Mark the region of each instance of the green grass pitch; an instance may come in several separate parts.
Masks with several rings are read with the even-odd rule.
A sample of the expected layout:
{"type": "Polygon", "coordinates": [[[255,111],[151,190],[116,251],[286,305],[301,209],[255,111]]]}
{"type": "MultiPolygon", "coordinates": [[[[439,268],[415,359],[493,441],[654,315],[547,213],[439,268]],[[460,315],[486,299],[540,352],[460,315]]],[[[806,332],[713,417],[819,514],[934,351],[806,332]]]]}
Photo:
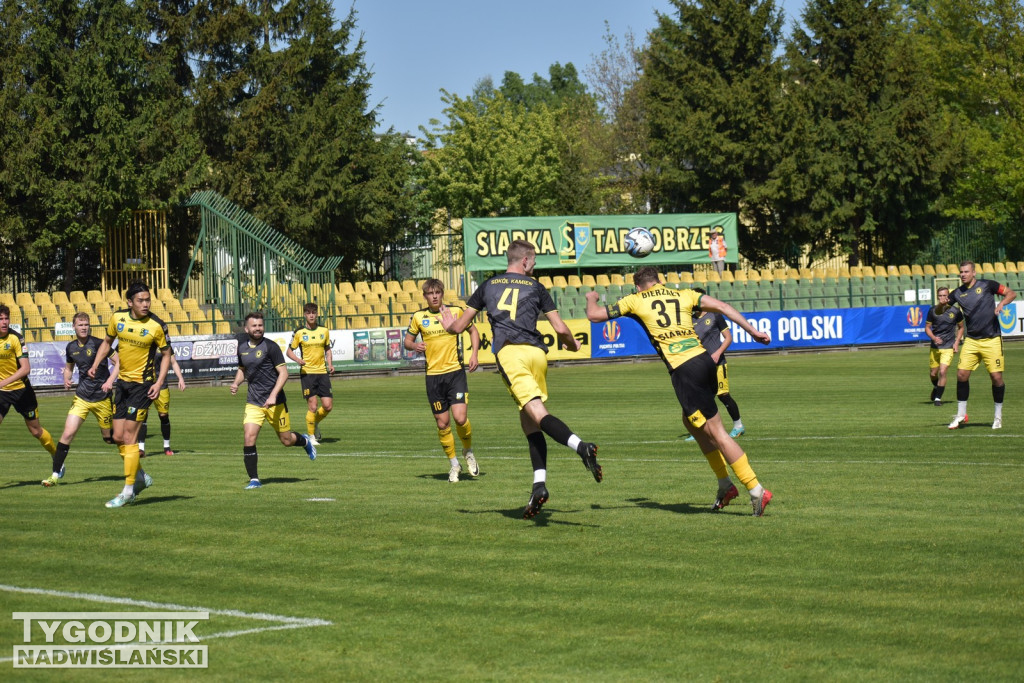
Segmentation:
{"type": "MultiPolygon", "coordinates": [[[[941,408],[930,405],[925,347],[731,358],[730,379],[748,433],[740,439],[759,478],[776,495],[763,519],[752,518],[746,496],[712,515],[715,481],[704,459],[685,434],[667,375],[659,362],[554,367],[549,371],[550,409],[585,439],[597,442],[606,480],[597,485],[572,451],[549,442],[549,501],[536,520],[521,520],[532,472],[513,403],[492,370],[470,375],[470,414],[481,477],[451,485],[419,375],[334,381],[335,410],[324,424],[320,459],[311,463],[301,449],[284,449],[266,427],[259,442],[263,490],[247,491],[241,452],[242,396],[232,397],[225,385],[172,393],[173,455],[143,460],[156,485],[130,507],[110,511],[102,505],[122,488],[121,461],[87,422],[73,445],[63,483],[52,490],[40,486],[50,461],[13,411],[0,426],[0,611],[133,611],[126,599],[210,610],[211,616],[196,632],[208,636],[210,680],[1021,680],[1024,676],[1024,549],[1024,380],[1024,343],[1007,343],[1007,388],[1003,430],[991,430],[992,397],[985,371],[973,375],[969,426],[953,433],[945,427],[955,411],[955,379],[941,408]]],[[[12,669],[12,645],[22,643],[21,623],[0,614],[0,679],[54,680],[55,671],[12,669]]],[[[42,397],[42,423],[58,438],[70,396],[42,397]]],[[[191,680],[197,675],[183,670],[148,670],[147,679],[191,680]]],[[[294,426],[304,431],[296,381],[288,384],[294,426]]],[[[64,670],[75,680],[104,680],[116,671],[64,670]]],[[[149,442],[160,444],[155,419],[149,442]]]]}

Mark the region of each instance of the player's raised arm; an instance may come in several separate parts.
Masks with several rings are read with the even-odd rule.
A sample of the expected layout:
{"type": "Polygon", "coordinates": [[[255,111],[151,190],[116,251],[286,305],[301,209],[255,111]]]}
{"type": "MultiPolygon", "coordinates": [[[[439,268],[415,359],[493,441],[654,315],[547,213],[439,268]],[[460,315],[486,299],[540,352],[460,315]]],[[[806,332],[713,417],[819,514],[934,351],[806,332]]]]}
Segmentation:
{"type": "Polygon", "coordinates": [[[440,305],[441,323],[446,331],[457,334],[466,330],[472,323],[478,311],[472,308],[467,306],[465,310],[457,320],[446,305],[440,305]]]}

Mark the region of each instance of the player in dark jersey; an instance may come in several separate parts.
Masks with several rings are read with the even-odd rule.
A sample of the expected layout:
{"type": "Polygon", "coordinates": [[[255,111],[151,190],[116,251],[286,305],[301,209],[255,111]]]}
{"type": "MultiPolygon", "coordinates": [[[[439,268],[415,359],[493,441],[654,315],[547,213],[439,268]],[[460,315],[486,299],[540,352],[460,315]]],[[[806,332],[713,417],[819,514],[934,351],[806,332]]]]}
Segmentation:
{"type": "Polygon", "coordinates": [[[537,318],[543,314],[551,324],[562,347],[578,351],[581,345],[562,320],[548,290],[531,276],[536,260],[535,246],[523,240],[512,241],[507,250],[508,272],[489,279],[471,295],[464,313],[457,320],[446,307],[442,306],[442,324],[449,332],[460,333],[468,328],[479,311],[486,310],[492,329],[492,346],[502,378],[519,407],[521,427],[528,442],[534,473],[534,483],[530,499],[523,513],[525,518],[533,518],[549,498],[546,482],[547,445],[544,434],[576,451],[598,483],[603,479],[603,471],[596,458],[597,444],[582,441],[566,424],[548,412],[544,404],[546,400],[547,347],[536,327],[537,318]]]}
{"type": "Polygon", "coordinates": [[[717,389],[716,365],[699,340],[692,324],[693,311],[708,311],[725,315],[762,344],[770,344],[770,335],[755,329],[733,306],[689,289],[677,290],[661,285],[658,270],[652,266],[644,266],[633,275],[637,293],[623,297],[615,305],[603,307],[598,304],[599,294],[593,291],[587,293],[587,317],[592,322],[602,322],[624,315],[631,317],[643,325],[653,346],[667,366],[679,402],[683,409],[684,423],[697,441],[718,479],[718,495],[711,509],[716,511],[727,505],[738,493],[728,474],[726,462],[748,490],[754,516],[761,516],[773,494],[761,485],[749,464],[746,453],[725,430],[715,400],[717,389]]]}
{"type": "Polygon", "coordinates": [[[114,441],[119,444],[119,451],[124,463],[125,485],[121,493],[106,503],[107,508],[119,508],[132,502],[141,491],[152,486],[153,480],[142,468],[139,461],[138,434],[140,425],[145,421],[150,404],[157,396],[168,371],[171,350],[164,333],[166,326],[157,316],[150,314],[151,296],[148,286],[139,280],[130,284],[125,294],[129,308],[113,313],[109,321],[104,339],[87,374],[95,380],[116,340],[120,359],[119,374],[114,386],[113,399],[114,409],[112,423],[114,441]],[[161,361],[157,368],[158,353],[161,361]]]}
{"type": "Polygon", "coordinates": [[[102,343],[100,339],[91,335],[91,324],[87,313],[79,312],[72,318],[76,339],[66,345],[66,363],[63,373],[64,386],[67,391],[72,387],[73,372],[76,366],[79,372],[79,380],[72,406],[68,412],[63,433],[56,446],[51,476],[41,482],[43,486],[54,487],[63,476],[64,465],[73,439],[81,426],[91,413],[96,417],[103,440],[109,444],[115,444],[112,434],[112,413],[111,390],[119,372],[119,356],[113,351],[108,358],[113,364],[113,371],[104,363],[99,366],[95,379],[87,375],[95,356],[102,343]]]}
{"type": "Polygon", "coordinates": [[[292,431],[283,387],[288,378],[288,371],[280,347],[275,341],[266,339],[264,335],[265,325],[262,311],[248,313],[244,325],[247,336],[238,341],[238,369],[234,380],[230,387],[231,394],[235,395],[243,380],[248,382],[247,398],[243,423],[244,444],[243,449],[244,462],[249,479],[246,489],[255,489],[263,487],[258,475],[258,457],[256,441],[263,423],[268,421],[283,445],[304,448],[310,459],[315,461],[317,454],[314,444],[302,434],[292,431]]]}
{"type": "MultiPolygon", "coordinates": [[[[692,321],[702,345],[716,362],[718,386],[717,398],[727,409],[729,415],[733,422],[733,428],[728,435],[733,438],[743,435],[745,431],[738,406],[730,392],[727,362],[725,353],[734,338],[724,316],[719,313],[705,311],[692,321]]],[[[704,288],[694,287],[694,291],[705,294],[704,288]]],[[[695,438],[691,435],[686,440],[692,442],[695,438]]]]}
{"type": "Polygon", "coordinates": [[[949,299],[949,289],[941,286],[937,291],[938,304],[930,309],[926,318],[925,331],[931,341],[929,359],[930,377],[933,387],[930,399],[936,407],[941,405],[947,377],[947,369],[958,350],[964,334],[964,316],[959,308],[951,305],[949,299]]]}
{"type": "Polygon", "coordinates": [[[38,402],[29,378],[31,371],[27,347],[21,334],[10,327],[10,308],[6,305],[0,304],[0,424],[12,407],[21,414],[29,431],[52,457],[56,451],[51,435],[40,423],[38,413],[38,402]]]}
{"type": "MultiPolygon", "coordinates": [[[[462,337],[446,332],[440,322],[444,291],[443,283],[434,277],[425,281],[422,288],[427,307],[414,313],[404,337],[404,347],[410,351],[418,351],[425,354],[427,395],[436,423],[440,442],[449,462],[449,482],[457,483],[462,469],[457,458],[450,417],[454,419],[457,431],[463,446],[463,455],[469,475],[475,478],[479,473],[479,467],[472,449],[472,433],[468,415],[468,383],[466,370],[463,364],[462,337]]],[[[468,366],[470,373],[477,368],[480,339],[476,326],[471,325],[469,329],[471,352],[468,366]]],[[[456,318],[465,311],[460,307],[451,306],[450,310],[456,318]]]]}
{"type": "Polygon", "coordinates": [[[1005,389],[1003,377],[1004,365],[1001,332],[998,316],[1005,306],[1015,299],[1016,293],[1006,285],[991,280],[977,279],[974,262],[965,261],[960,264],[961,285],[952,292],[953,303],[959,306],[965,316],[966,338],[959,359],[957,377],[957,414],[949,425],[949,429],[956,429],[968,422],[967,405],[969,394],[969,380],[971,373],[983,363],[990,374],[994,404],[994,415],[992,429],[1002,429],[1002,411],[1005,389]],[[1003,297],[996,305],[995,298],[1003,297]]]}

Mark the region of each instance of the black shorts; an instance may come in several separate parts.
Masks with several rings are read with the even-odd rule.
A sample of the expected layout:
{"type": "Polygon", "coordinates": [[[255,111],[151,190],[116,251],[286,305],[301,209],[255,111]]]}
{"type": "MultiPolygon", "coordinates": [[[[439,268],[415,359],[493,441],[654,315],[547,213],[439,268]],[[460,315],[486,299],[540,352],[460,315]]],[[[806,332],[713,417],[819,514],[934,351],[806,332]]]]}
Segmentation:
{"type": "Polygon", "coordinates": [[[327,398],[333,398],[331,381],[329,375],[325,374],[307,374],[300,377],[302,390],[303,398],[307,399],[312,396],[317,396],[327,398]]]}
{"type": "Polygon", "coordinates": [[[0,391],[0,418],[6,417],[12,405],[27,421],[38,417],[37,413],[38,405],[37,399],[33,388],[30,383],[22,388],[9,391],[0,391]]]}
{"type": "Polygon", "coordinates": [[[466,372],[463,368],[452,372],[436,375],[426,375],[426,390],[433,414],[441,414],[447,412],[453,404],[466,404],[468,396],[468,385],[466,372]]]}
{"type": "Polygon", "coordinates": [[[717,367],[708,353],[702,353],[684,362],[671,372],[670,376],[685,419],[698,428],[702,427],[705,421],[718,414],[718,409],[715,401],[718,388],[717,367]]]}
{"type": "Polygon", "coordinates": [[[132,382],[117,380],[112,394],[113,408],[112,420],[128,420],[136,422],[145,422],[148,414],[148,410],[153,401],[148,397],[148,393],[154,382],[132,382]]]}

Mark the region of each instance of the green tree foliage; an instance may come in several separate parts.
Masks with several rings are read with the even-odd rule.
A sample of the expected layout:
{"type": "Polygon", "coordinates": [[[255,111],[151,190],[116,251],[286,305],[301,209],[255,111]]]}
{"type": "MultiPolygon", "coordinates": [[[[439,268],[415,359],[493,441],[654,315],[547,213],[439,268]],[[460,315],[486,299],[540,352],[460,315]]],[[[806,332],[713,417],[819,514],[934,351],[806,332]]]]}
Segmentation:
{"type": "Polygon", "coordinates": [[[943,120],[907,28],[884,0],[811,0],[803,12],[804,27],[797,27],[787,51],[787,125],[783,148],[787,151],[775,177],[780,184],[780,212],[788,218],[795,241],[812,245],[812,254],[820,256],[843,254],[870,264],[882,254],[888,262],[908,261],[930,234],[933,210],[941,194],[946,153],[943,120]]]}
{"type": "Polygon", "coordinates": [[[941,205],[944,214],[956,218],[980,219],[999,224],[1009,221],[1024,221],[1024,5],[1015,0],[938,0],[917,5],[911,14],[922,51],[922,62],[932,78],[932,86],[943,106],[959,154],[952,182],[941,205]]]}
{"type": "Polygon", "coordinates": [[[446,125],[437,124],[433,130],[421,129],[425,136],[424,185],[430,205],[445,209],[454,217],[556,215],[559,208],[556,198],[556,190],[562,166],[559,150],[564,143],[562,131],[552,110],[542,103],[532,110],[507,100],[501,92],[487,94],[486,90],[478,90],[478,98],[464,98],[444,92],[446,125]]]}
{"type": "Polygon", "coordinates": [[[116,0],[88,0],[81,2],[35,0],[24,3],[3,3],[0,9],[0,67],[4,86],[0,91],[0,141],[5,153],[0,158],[0,234],[13,252],[38,265],[33,286],[47,287],[58,281],[67,289],[96,285],[97,246],[103,242],[106,227],[126,221],[132,209],[147,207],[198,163],[202,155],[189,134],[188,117],[179,98],[167,59],[150,44],[147,20],[140,6],[116,0]]]}
{"type": "Polygon", "coordinates": [[[674,212],[736,212],[741,215],[742,239],[755,259],[777,257],[786,240],[779,238],[784,229],[772,202],[772,193],[767,187],[779,157],[781,70],[775,55],[780,41],[781,17],[772,0],[709,0],[702,2],[672,0],[677,12],[659,16],[659,24],[650,36],[641,85],[649,137],[649,162],[654,169],[653,209],[674,212]]]}

